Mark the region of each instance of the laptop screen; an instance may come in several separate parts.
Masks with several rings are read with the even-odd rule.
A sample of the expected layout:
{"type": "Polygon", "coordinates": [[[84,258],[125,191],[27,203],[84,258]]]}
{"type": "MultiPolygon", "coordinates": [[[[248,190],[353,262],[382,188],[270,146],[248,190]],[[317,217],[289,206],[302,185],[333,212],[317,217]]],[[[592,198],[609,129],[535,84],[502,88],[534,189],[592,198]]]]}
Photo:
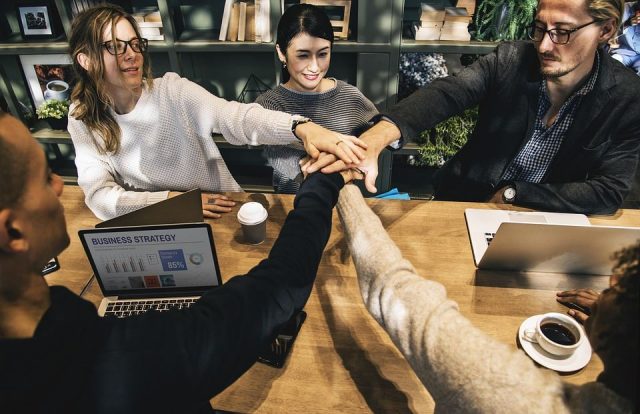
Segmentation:
{"type": "Polygon", "coordinates": [[[188,224],[109,228],[80,230],[79,235],[104,296],[161,296],[165,295],[170,296],[189,293],[201,293],[211,288],[222,284],[210,226],[205,223],[192,223],[188,224]]]}

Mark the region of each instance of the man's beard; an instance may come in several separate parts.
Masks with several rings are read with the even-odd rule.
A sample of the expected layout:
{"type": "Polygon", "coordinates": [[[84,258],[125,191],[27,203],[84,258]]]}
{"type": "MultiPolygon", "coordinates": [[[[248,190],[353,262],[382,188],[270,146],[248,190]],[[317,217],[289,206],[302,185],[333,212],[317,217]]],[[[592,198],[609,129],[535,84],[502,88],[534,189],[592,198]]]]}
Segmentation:
{"type": "MultiPolygon", "coordinates": [[[[576,69],[579,65],[582,60],[581,57],[578,56],[574,65],[569,67],[569,66],[564,65],[559,68],[551,69],[544,69],[541,63],[540,71],[543,76],[548,79],[557,79],[570,73],[576,69]]],[[[553,59],[557,62],[560,60],[553,59]]],[[[540,57],[539,55],[539,59],[542,60],[540,57]]]]}

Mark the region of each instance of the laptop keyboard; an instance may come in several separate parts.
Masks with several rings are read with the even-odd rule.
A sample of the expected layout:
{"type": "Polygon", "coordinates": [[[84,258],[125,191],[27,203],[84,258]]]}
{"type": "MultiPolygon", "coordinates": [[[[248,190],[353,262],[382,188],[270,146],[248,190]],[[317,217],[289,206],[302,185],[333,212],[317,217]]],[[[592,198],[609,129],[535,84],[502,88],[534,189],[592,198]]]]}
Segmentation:
{"type": "Polygon", "coordinates": [[[492,233],[486,232],[488,233],[484,233],[485,238],[487,242],[487,245],[489,245],[495,236],[496,233],[492,233]]]}
{"type": "Polygon", "coordinates": [[[109,302],[106,309],[104,316],[112,316],[120,318],[124,318],[129,316],[141,314],[150,310],[155,310],[159,312],[163,312],[174,309],[184,309],[188,308],[200,298],[196,297],[190,297],[192,298],[168,299],[138,300],[124,300],[109,302]]]}

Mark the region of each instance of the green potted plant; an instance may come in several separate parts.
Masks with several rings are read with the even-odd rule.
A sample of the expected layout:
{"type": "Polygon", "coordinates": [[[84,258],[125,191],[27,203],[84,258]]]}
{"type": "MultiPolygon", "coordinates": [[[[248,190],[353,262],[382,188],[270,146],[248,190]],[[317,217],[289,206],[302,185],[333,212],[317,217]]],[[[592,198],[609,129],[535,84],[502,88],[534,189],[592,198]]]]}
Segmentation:
{"type": "Polygon", "coordinates": [[[43,102],[36,110],[37,118],[46,120],[52,129],[65,130],[67,125],[69,106],[69,101],[65,100],[58,100],[53,99],[43,102]]]}
{"type": "Polygon", "coordinates": [[[452,117],[440,123],[433,128],[425,131],[420,134],[418,142],[418,158],[415,165],[439,168],[460,149],[464,146],[473,130],[477,121],[478,115],[478,107],[466,110],[462,115],[452,117]]]}
{"type": "Polygon", "coordinates": [[[479,5],[475,14],[475,22],[476,28],[475,39],[489,41],[516,40],[527,38],[528,29],[532,22],[537,6],[538,0],[483,0],[479,5]]]}

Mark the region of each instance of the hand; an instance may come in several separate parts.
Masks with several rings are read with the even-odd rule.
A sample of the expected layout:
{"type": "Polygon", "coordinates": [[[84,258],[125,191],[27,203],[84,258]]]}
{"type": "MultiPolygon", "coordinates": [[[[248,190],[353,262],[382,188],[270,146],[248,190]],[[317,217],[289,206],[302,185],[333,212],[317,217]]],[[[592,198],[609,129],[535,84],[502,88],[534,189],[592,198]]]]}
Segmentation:
{"type": "MultiPolygon", "coordinates": [[[[575,289],[556,293],[556,300],[568,306],[576,305],[579,307],[589,311],[600,295],[600,293],[592,289],[575,289]]],[[[568,313],[583,324],[589,316],[588,314],[582,311],[574,309],[570,309],[568,313]]]]}
{"type": "Polygon", "coordinates": [[[360,172],[364,173],[365,185],[368,191],[375,194],[377,190],[375,183],[378,173],[378,156],[386,146],[401,137],[401,133],[395,124],[382,120],[360,136],[368,145],[366,149],[365,158],[358,164],[349,164],[344,162],[329,154],[318,157],[317,161],[308,164],[302,167],[307,169],[309,173],[320,170],[324,173],[331,173],[348,169],[357,168],[360,172]]]}
{"type": "Polygon", "coordinates": [[[345,185],[354,180],[362,180],[365,176],[359,171],[355,169],[347,169],[349,170],[344,170],[340,172],[341,175],[344,181],[345,185]]]}
{"type": "Polygon", "coordinates": [[[489,200],[486,201],[489,203],[502,204],[506,204],[503,198],[504,191],[508,187],[504,186],[496,191],[493,195],[489,200]]]}
{"type": "Polygon", "coordinates": [[[361,159],[366,158],[363,149],[367,149],[367,144],[358,138],[337,133],[326,129],[312,122],[297,125],[295,132],[303,141],[306,152],[314,159],[318,158],[321,152],[324,152],[336,155],[341,160],[350,164],[359,164],[361,159]]]}
{"type": "Polygon", "coordinates": [[[220,194],[208,193],[202,193],[201,196],[202,202],[203,216],[206,218],[211,218],[216,219],[221,217],[221,213],[227,213],[232,211],[231,207],[235,206],[235,202],[230,199],[226,196],[220,194]]]}
{"type": "MultiPolygon", "coordinates": [[[[345,184],[346,184],[354,180],[361,180],[365,177],[361,172],[356,169],[348,169],[340,171],[340,172],[345,184]]],[[[299,162],[304,179],[306,179],[308,175],[306,168],[304,168],[305,165],[309,165],[312,161],[310,157],[309,156],[302,158],[299,162]]],[[[325,156],[328,154],[322,153],[321,157],[325,156]]]]}

